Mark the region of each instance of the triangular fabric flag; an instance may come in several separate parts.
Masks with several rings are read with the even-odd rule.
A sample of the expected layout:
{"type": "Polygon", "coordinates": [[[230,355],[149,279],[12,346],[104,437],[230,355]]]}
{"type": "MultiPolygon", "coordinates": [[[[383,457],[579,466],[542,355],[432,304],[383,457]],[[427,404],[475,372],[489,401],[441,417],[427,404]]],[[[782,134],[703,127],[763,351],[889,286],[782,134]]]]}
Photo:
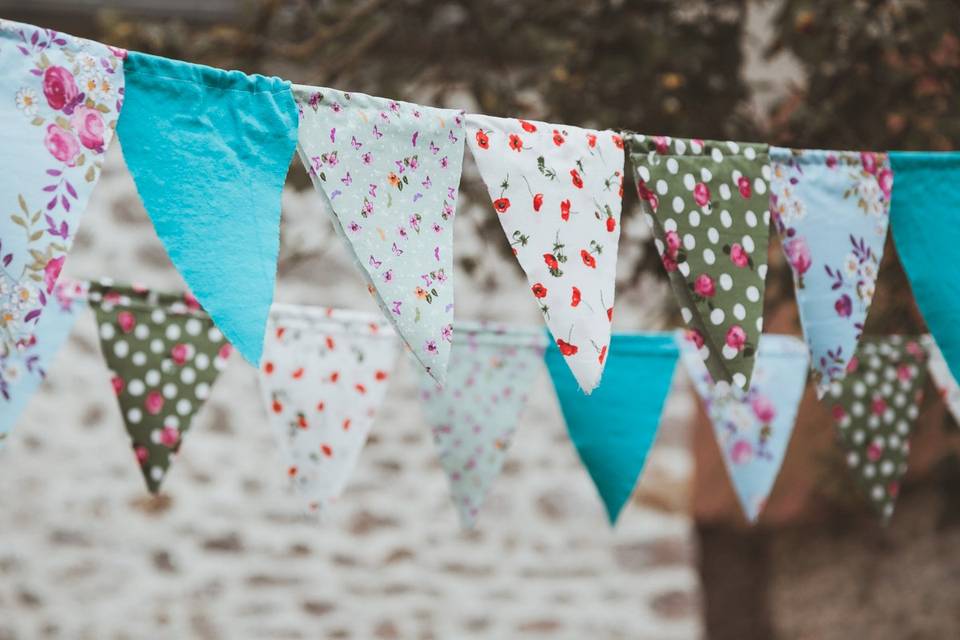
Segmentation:
{"type": "Polygon", "coordinates": [[[953,376],[943,355],[932,336],[928,335],[923,337],[922,344],[927,351],[928,359],[928,369],[939,394],[956,421],[960,423],[960,385],[953,376]]]}
{"type": "Polygon", "coordinates": [[[105,151],[112,140],[121,104],[124,84],[123,51],[47,29],[0,19],[0,74],[8,84],[8,96],[0,101],[0,119],[4,124],[4,149],[0,163],[0,291],[0,355],[15,353],[17,344],[28,343],[51,296],[91,193],[100,176],[105,151]]]}
{"type": "Polygon", "coordinates": [[[546,352],[545,359],[571,439],[594,482],[605,505],[611,524],[615,523],[623,506],[633,491],[657,432],[662,409],[670,387],[679,351],[671,333],[613,334],[603,385],[588,397],[582,394],[558,346],[552,342],[546,352]]]}
{"type": "Polygon", "coordinates": [[[714,384],[697,351],[697,347],[681,333],[682,357],[695,389],[703,401],[726,468],[746,517],[753,524],[765,506],[782,464],[793,430],[798,408],[805,388],[809,363],[809,351],[802,340],[793,336],[765,334],[761,336],[753,378],[749,392],[724,382],[714,384]]]}
{"type": "Polygon", "coordinates": [[[622,136],[610,131],[595,131],[570,126],[471,114],[467,116],[467,140],[514,255],[527,275],[528,283],[547,324],[582,390],[589,394],[600,382],[610,338],[620,226],[624,156],[622,136]]]}
{"type": "Polygon", "coordinates": [[[927,373],[924,349],[917,338],[894,335],[881,337],[864,337],[855,355],[848,364],[846,377],[842,381],[833,383],[824,401],[832,406],[832,413],[846,456],[847,463],[856,478],[857,483],[874,508],[886,522],[892,515],[901,480],[907,469],[910,432],[917,417],[927,373]]]}
{"type": "Polygon", "coordinates": [[[887,233],[893,176],[886,153],[787,149],[773,147],[770,151],[772,172],[771,185],[771,213],[779,233],[786,258],[792,269],[803,333],[812,355],[811,363],[818,396],[823,397],[833,381],[843,379],[848,361],[856,350],[872,300],[887,233]]]}
{"type": "Polygon", "coordinates": [[[273,298],[279,247],[280,197],[296,144],[298,117],[289,82],[279,79],[222,70],[130,51],[125,62],[127,82],[124,111],[118,127],[124,157],[144,205],[172,261],[195,296],[245,359],[255,365],[259,362],[268,312],[273,298]]]}
{"type": "Polygon", "coordinates": [[[149,490],[153,493],[157,492],[195,416],[205,402],[232,349],[220,331],[191,294],[160,294],[138,286],[119,286],[106,282],[90,284],[89,302],[96,315],[102,352],[111,374],[111,380],[134,452],[149,490]]]}
{"type": "Polygon", "coordinates": [[[955,379],[960,377],[960,303],[960,263],[952,258],[960,244],[960,226],[957,222],[960,209],[960,152],[889,152],[889,156],[897,185],[893,194],[891,210],[891,229],[898,255],[910,283],[918,307],[955,379]]]}
{"type": "Polygon", "coordinates": [[[0,448],[44,378],[55,357],[68,337],[81,310],[86,309],[86,283],[60,279],[55,286],[48,305],[34,329],[30,339],[19,343],[15,349],[5,355],[0,355],[0,448]]]}
{"type": "Polygon", "coordinates": [[[749,388],[759,337],[761,333],[769,236],[768,183],[770,175],[768,145],[627,134],[627,140],[643,211],[654,232],[654,241],[678,301],[684,321],[691,330],[707,368],[716,381],[727,381],[745,389],[749,388]]]}
{"type": "Polygon", "coordinates": [[[389,323],[376,315],[360,312],[275,303],[271,311],[260,372],[260,388],[271,424],[292,482],[308,502],[309,510],[322,515],[341,494],[348,482],[387,391],[389,379],[397,358],[399,342],[389,323]]]}
{"type": "Polygon", "coordinates": [[[325,88],[295,86],[295,95],[302,115],[298,151],[315,187],[326,198],[335,228],[345,240],[378,303],[416,359],[430,375],[443,385],[449,355],[454,314],[453,291],[453,222],[463,161],[464,133],[462,112],[435,108],[325,88]]]}
{"type": "Polygon", "coordinates": [[[421,393],[426,419],[430,425],[441,463],[450,481],[453,500],[464,528],[472,528],[492,483],[500,473],[531,386],[541,371],[546,338],[541,329],[528,330],[458,322],[451,352],[447,383],[443,388],[425,374],[421,378],[421,393]]]}

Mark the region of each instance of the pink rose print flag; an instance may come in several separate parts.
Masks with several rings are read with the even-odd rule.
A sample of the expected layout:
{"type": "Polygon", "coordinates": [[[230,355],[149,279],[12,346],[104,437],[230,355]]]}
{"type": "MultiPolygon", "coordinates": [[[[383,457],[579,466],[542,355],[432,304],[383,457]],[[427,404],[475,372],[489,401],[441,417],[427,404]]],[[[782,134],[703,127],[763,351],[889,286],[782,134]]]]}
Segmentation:
{"type": "Polygon", "coordinates": [[[773,147],[770,151],[772,173],[771,184],[771,209],[773,220],[780,234],[784,252],[793,272],[795,289],[804,335],[812,355],[812,369],[819,398],[826,393],[832,382],[843,379],[847,364],[856,350],[871,303],[887,233],[893,176],[885,153],[796,150],[773,147]]]}
{"type": "Polygon", "coordinates": [[[953,376],[945,359],[939,347],[931,335],[924,335],[922,343],[928,354],[928,369],[937,390],[956,422],[960,422],[960,385],[953,376]]]}
{"type": "Polygon", "coordinates": [[[751,386],[748,392],[725,382],[714,383],[697,351],[695,342],[690,341],[686,332],[679,332],[678,339],[689,376],[709,415],[724,463],[746,517],[752,524],[756,521],[765,505],[780,469],[791,437],[799,405],[805,388],[809,363],[809,352],[803,341],[792,336],[764,334],[761,338],[751,386]]]}
{"type": "Polygon", "coordinates": [[[399,343],[390,324],[378,316],[368,313],[275,303],[271,311],[259,375],[261,394],[291,482],[306,499],[309,511],[322,515],[342,493],[357,462],[384,397],[397,356],[399,343]]]}
{"type": "Polygon", "coordinates": [[[476,324],[458,323],[450,360],[447,385],[442,388],[427,376],[422,376],[421,389],[424,411],[438,449],[441,463],[450,481],[453,499],[464,529],[472,528],[492,484],[500,473],[530,389],[542,369],[546,337],[540,329],[501,328],[476,324]]]}
{"type": "Polygon", "coordinates": [[[464,141],[463,115],[459,112],[317,87],[295,86],[294,93],[301,115],[298,152],[318,192],[325,197],[337,232],[345,239],[381,309],[424,369],[442,385],[445,378],[453,330],[453,223],[461,172],[464,141]]]}
{"type": "Polygon", "coordinates": [[[138,285],[122,286],[102,281],[90,284],[89,301],[98,325],[101,349],[111,375],[111,381],[131,442],[132,449],[150,491],[157,494],[196,414],[202,409],[233,348],[192,295],[159,293],[138,285]]]}
{"type": "Polygon", "coordinates": [[[5,80],[7,94],[0,102],[0,119],[4,124],[4,148],[0,166],[0,356],[14,353],[20,347],[30,344],[44,308],[48,305],[88,200],[100,174],[105,151],[112,140],[122,101],[124,82],[123,51],[54,31],[0,19],[0,73],[5,80]]]}
{"type": "Polygon", "coordinates": [[[600,383],[610,342],[620,226],[624,154],[622,137],[611,131],[597,131],[568,126],[471,114],[467,116],[467,139],[489,193],[496,213],[514,253],[527,276],[532,293],[559,348],[584,392],[589,393],[600,383]]]}

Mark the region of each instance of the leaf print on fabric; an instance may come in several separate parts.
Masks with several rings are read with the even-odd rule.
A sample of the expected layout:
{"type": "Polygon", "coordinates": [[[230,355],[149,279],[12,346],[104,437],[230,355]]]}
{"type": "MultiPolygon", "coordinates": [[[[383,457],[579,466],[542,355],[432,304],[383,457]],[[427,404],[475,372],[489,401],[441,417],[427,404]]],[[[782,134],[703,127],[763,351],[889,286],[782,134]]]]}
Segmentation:
{"type": "Polygon", "coordinates": [[[318,192],[327,199],[334,226],[347,243],[381,309],[424,369],[442,385],[445,379],[453,325],[453,223],[461,174],[465,133],[462,113],[336,90],[298,85],[293,88],[301,113],[298,152],[318,192]],[[348,174],[365,178],[344,182],[348,174]]]}
{"type": "Polygon", "coordinates": [[[0,66],[9,82],[9,96],[0,102],[0,118],[5,124],[3,161],[0,167],[0,193],[5,200],[0,215],[0,356],[13,353],[21,346],[28,344],[53,291],[92,191],[100,175],[104,153],[112,140],[122,100],[124,83],[123,61],[124,51],[51,30],[0,19],[0,66]]]}
{"type": "Polygon", "coordinates": [[[749,392],[724,382],[715,384],[698,353],[697,345],[687,338],[687,331],[677,333],[684,363],[696,390],[706,408],[723,461],[748,522],[754,523],[765,506],[782,464],[792,434],[799,405],[805,389],[810,353],[802,340],[791,336],[765,334],[761,336],[754,373],[749,392]]]}
{"type": "Polygon", "coordinates": [[[441,462],[450,482],[453,500],[464,528],[472,528],[491,486],[499,474],[505,460],[520,416],[526,404],[527,396],[541,369],[546,337],[540,329],[527,330],[457,322],[446,384],[443,388],[425,375],[421,377],[421,395],[424,414],[431,429],[441,462]]]}
{"type": "Polygon", "coordinates": [[[90,284],[89,300],[98,324],[101,349],[111,376],[111,381],[135,455],[149,490],[157,494],[195,416],[206,402],[212,386],[225,366],[232,347],[192,295],[159,293],[137,286],[120,286],[102,282],[90,284]]]}
{"type": "Polygon", "coordinates": [[[260,388],[266,410],[291,482],[307,502],[308,511],[323,514],[342,493],[358,460],[378,410],[383,402],[397,357],[399,342],[390,324],[377,315],[360,312],[275,303],[271,311],[259,376],[260,388]]]}
{"type": "Polygon", "coordinates": [[[763,307],[769,238],[768,182],[770,175],[768,145],[650,136],[626,134],[644,216],[654,231],[655,243],[687,326],[712,377],[748,390],[763,322],[763,307]]]}
{"type": "Polygon", "coordinates": [[[45,377],[59,350],[69,335],[80,312],[86,308],[86,283],[61,279],[56,283],[48,304],[28,341],[18,343],[17,348],[5,355],[0,354],[0,449],[23,411],[27,406],[30,399],[45,377]]]}
{"type": "Polygon", "coordinates": [[[594,131],[568,126],[471,114],[467,115],[467,139],[489,193],[495,213],[527,278],[545,321],[583,391],[589,393],[600,383],[610,339],[610,321],[608,313],[614,305],[616,265],[619,244],[624,154],[621,137],[612,131],[594,131]],[[576,304],[571,303],[571,290],[576,290],[576,304]]]}
{"type": "Polygon", "coordinates": [[[910,447],[909,437],[918,413],[927,374],[926,353],[919,338],[895,335],[882,337],[863,337],[855,355],[848,362],[846,376],[840,381],[833,382],[824,401],[830,406],[841,442],[846,452],[846,461],[862,491],[885,523],[892,516],[902,477],[906,473],[910,447]]]}
{"type": "Polygon", "coordinates": [[[928,354],[928,369],[939,394],[944,401],[955,421],[960,424],[960,386],[950,371],[941,351],[932,336],[926,334],[923,338],[922,343],[928,354]]]}
{"type": "Polygon", "coordinates": [[[771,184],[771,210],[774,223],[780,234],[785,255],[794,275],[795,289],[804,335],[812,355],[811,364],[819,398],[825,394],[833,381],[843,379],[848,361],[855,352],[872,300],[887,232],[893,177],[886,155],[877,153],[786,149],[773,147],[770,151],[772,173],[771,184]]]}

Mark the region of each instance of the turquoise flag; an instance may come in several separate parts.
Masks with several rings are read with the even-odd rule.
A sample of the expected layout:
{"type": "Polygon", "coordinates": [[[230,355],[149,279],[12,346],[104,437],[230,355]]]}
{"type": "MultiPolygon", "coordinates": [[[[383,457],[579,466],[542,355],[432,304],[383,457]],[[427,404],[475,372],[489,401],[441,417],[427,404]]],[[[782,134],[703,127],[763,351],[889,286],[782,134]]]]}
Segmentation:
{"type": "MultiPolygon", "coordinates": [[[[616,522],[621,509],[631,494],[656,436],[662,408],[670,387],[679,352],[671,333],[647,333],[643,334],[617,334],[612,337],[611,346],[602,384],[588,396],[583,394],[558,347],[551,339],[545,358],[567,425],[568,431],[582,461],[587,468],[605,504],[612,525],[616,522]]],[[[600,358],[609,354],[602,352],[600,358]]]]}
{"type": "Polygon", "coordinates": [[[131,52],[125,60],[126,87],[125,105],[117,128],[124,155],[143,202],[170,257],[200,303],[235,347],[252,363],[259,363],[268,313],[273,296],[278,252],[281,192],[297,141],[298,114],[288,81],[222,70],[131,52]]]}
{"type": "Polygon", "coordinates": [[[960,264],[953,258],[960,243],[960,173],[960,152],[890,152],[890,158],[896,181],[891,208],[891,227],[897,251],[911,285],[916,302],[954,377],[960,377],[960,325],[956,322],[960,314],[960,264]]]}

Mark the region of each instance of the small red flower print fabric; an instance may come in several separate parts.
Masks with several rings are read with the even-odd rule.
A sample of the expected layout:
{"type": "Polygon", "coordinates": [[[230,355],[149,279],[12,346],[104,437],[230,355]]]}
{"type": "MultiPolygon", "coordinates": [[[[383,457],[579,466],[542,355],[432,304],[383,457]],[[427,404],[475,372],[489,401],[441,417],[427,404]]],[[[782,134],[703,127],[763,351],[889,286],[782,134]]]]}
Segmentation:
{"type": "Polygon", "coordinates": [[[612,132],[471,114],[466,117],[467,140],[485,182],[499,220],[530,285],[536,301],[549,328],[583,391],[589,393],[599,384],[610,339],[610,320],[606,312],[613,307],[620,224],[624,153],[621,139],[612,132]]]}
{"type": "Polygon", "coordinates": [[[448,384],[442,388],[426,376],[421,376],[421,395],[424,414],[431,429],[441,462],[450,482],[453,501],[457,508],[462,526],[466,529],[472,528],[488,492],[501,470],[529,392],[543,367],[546,336],[540,329],[505,328],[458,322],[450,362],[448,384]]]}
{"type": "Polygon", "coordinates": [[[400,343],[390,324],[374,314],[297,305],[275,304],[271,310],[259,374],[260,388],[267,414],[282,455],[290,480],[305,499],[307,511],[322,514],[342,493],[356,464],[387,390],[400,343]]]}
{"type": "Polygon", "coordinates": [[[642,210],[655,235],[654,241],[687,326],[700,337],[699,353],[712,377],[748,390],[763,324],[763,305],[769,241],[769,158],[768,145],[627,134],[627,138],[642,210]]]}
{"type": "MultiPolygon", "coordinates": [[[[453,285],[453,224],[460,180],[465,138],[482,150],[496,143],[485,130],[465,130],[462,112],[322,88],[296,85],[293,92],[301,112],[298,152],[317,190],[326,197],[335,227],[347,242],[382,311],[423,368],[442,385],[451,343],[454,312],[453,285]]],[[[498,196],[494,205],[501,215],[517,207],[517,201],[498,196]]],[[[517,151],[522,151],[523,141],[517,138],[517,151]]]]}
{"type": "Polygon", "coordinates": [[[102,352],[110,373],[111,382],[130,438],[133,451],[149,490],[157,494],[194,418],[206,402],[212,386],[225,366],[232,349],[206,312],[197,306],[189,294],[158,293],[139,286],[122,286],[103,283],[90,283],[89,302],[97,321],[102,352]]]}
{"type": "Polygon", "coordinates": [[[908,336],[863,337],[855,354],[848,362],[846,376],[841,380],[832,382],[823,401],[830,406],[840,439],[846,453],[846,461],[859,486],[875,510],[885,522],[892,516],[901,480],[906,472],[910,448],[909,440],[913,425],[917,418],[927,375],[926,351],[921,338],[908,336]]]}

